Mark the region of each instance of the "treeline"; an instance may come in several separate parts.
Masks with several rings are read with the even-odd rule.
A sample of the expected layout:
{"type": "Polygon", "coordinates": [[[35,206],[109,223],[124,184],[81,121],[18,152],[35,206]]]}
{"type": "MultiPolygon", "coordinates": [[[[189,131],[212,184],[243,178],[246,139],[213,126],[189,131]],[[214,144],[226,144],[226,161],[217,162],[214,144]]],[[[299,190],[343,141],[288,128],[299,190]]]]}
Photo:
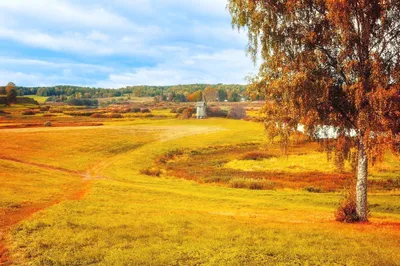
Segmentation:
{"type": "MultiPolygon", "coordinates": [[[[15,87],[19,96],[28,95],[48,96],[50,101],[66,102],[71,99],[92,99],[116,97],[126,96],[141,97],[154,97],[158,101],[173,101],[180,102],[205,100],[210,101],[239,101],[243,99],[248,99],[247,89],[247,85],[229,84],[190,84],[188,85],[162,86],[130,86],[118,89],[112,89],[72,86],[64,85],[48,87],[23,87],[17,86],[15,87]]],[[[0,95],[2,90],[0,86],[0,95]]]]}

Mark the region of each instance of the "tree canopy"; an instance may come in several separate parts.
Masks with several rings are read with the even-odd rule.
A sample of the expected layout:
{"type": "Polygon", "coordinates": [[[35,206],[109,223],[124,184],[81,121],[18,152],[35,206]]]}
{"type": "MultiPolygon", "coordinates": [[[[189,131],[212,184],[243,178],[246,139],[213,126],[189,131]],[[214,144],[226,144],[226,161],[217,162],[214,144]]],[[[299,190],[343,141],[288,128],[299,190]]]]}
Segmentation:
{"type": "Polygon", "coordinates": [[[357,210],[360,220],[367,220],[367,180],[368,158],[372,156],[376,146],[391,143],[394,148],[399,143],[400,121],[400,0],[394,0],[269,0],[230,0],[229,5],[233,26],[247,29],[249,42],[248,49],[254,60],[260,55],[262,62],[259,73],[252,81],[251,93],[263,95],[266,101],[265,110],[267,116],[266,127],[271,136],[280,135],[282,140],[287,140],[289,135],[302,124],[309,135],[315,135],[321,126],[328,125],[334,127],[340,139],[356,134],[358,153],[357,210]]]}
{"type": "Polygon", "coordinates": [[[8,106],[9,105],[15,103],[17,99],[17,92],[15,84],[13,82],[9,82],[6,87],[5,89],[7,101],[8,106]]]}

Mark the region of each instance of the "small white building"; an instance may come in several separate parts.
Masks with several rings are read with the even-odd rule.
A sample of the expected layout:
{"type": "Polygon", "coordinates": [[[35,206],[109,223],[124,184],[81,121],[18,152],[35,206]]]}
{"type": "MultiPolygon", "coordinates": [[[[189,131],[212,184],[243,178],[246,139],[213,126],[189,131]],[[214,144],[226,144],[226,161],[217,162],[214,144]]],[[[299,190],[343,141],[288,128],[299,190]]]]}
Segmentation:
{"type": "Polygon", "coordinates": [[[202,101],[201,102],[197,102],[196,105],[196,115],[197,119],[207,118],[206,117],[206,102],[202,101]]]}

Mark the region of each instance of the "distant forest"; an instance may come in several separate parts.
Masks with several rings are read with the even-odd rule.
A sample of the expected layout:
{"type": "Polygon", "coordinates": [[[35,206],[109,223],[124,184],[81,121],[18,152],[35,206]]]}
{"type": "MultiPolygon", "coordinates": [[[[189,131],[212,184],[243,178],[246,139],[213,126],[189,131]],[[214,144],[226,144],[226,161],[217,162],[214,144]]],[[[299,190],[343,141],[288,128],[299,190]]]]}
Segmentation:
{"type": "MultiPolygon", "coordinates": [[[[154,97],[159,101],[174,101],[178,102],[197,101],[204,99],[208,101],[231,101],[236,102],[244,99],[248,99],[247,89],[247,85],[229,84],[231,85],[221,84],[191,84],[187,85],[163,86],[130,86],[118,89],[112,89],[96,88],[73,86],[64,85],[48,87],[16,87],[19,96],[27,95],[48,96],[50,101],[65,102],[72,98],[79,99],[92,99],[116,97],[154,97]]],[[[0,95],[5,88],[0,87],[0,95]]]]}

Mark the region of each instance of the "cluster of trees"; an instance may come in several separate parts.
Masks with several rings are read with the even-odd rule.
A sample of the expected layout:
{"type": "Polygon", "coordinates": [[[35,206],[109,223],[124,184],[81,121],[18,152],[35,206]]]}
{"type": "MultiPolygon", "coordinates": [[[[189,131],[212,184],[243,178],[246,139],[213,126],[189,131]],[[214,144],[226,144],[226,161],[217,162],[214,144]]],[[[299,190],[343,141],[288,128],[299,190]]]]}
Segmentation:
{"type": "Polygon", "coordinates": [[[71,98],[67,100],[67,104],[69,105],[76,106],[98,106],[98,100],[94,99],[83,99],[71,98]]]}
{"type": "MultiPolygon", "coordinates": [[[[60,86],[42,87],[18,87],[14,85],[18,96],[29,95],[48,96],[52,101],[65,102],[71,98],[78,99],[91,99],[115,97],[123,96],[128,94],[138,97],[157,97],[157,100],[162,101],[173,101],[177,102],[196,101],[204,99],[208,101],[223,101],[227,100],[233,102],[240,101],[241,97],[248,98],[247,90],[247,86],[234,84],[231,85],[217,84],[212,85],[208,84],[191,84],[187,85],[165,86],[130,86],[118,89],[108,89],[73,86],[68,86],[64,85],[60,86]]],[[[5,88],[0,88],[0,94],[5,94],[5,88]]]]}
{"type": "Polygon", "coordinates": [[[187,102],[195,102],[203,100],[209,102],[224,101],[235,102],[239,102],[243,98],[248,99],[246,87],[233,89],[229,89],[223,88],[228,85],[219,85],[217,86],[208,86],[203,89],[199,89],[191,93],[187,91],[175,90],[169,91],[167,94],[159,95],[155,97],[157,101],[164,101],[187,102]]]}
{"type": "Polygon", "coordinates": [[[247,86],[241,85],[201,85],[198,84],[194,85],[181,85],[169,87],[163,87],[163,91],[158,89],[162,87],[154,87],[153,89],[149,89],[152,87],[146,87],[145,93],[143,90],[142,91],[143,87],[135,87],[133,94],[138,97],[143,96],[152,96],[155,92],[159,92],[160,94],[155,96],[157,101],[193,102],[200,101],[204,100],[211,102],[218,101],[222,101],[239,102],[242,98],[249,99],[247,91],[247,86]],[[196,88],[196,90],[192,89],[196,88]]]}
{"type": "Polygon", "coordinates": [[[0,87],[0,95],[6,95],[6,104],[9,105],[10,105],[16,102],[18,94],[15,84],[13,82],[9,82],[6,87],[0,87]]]}

